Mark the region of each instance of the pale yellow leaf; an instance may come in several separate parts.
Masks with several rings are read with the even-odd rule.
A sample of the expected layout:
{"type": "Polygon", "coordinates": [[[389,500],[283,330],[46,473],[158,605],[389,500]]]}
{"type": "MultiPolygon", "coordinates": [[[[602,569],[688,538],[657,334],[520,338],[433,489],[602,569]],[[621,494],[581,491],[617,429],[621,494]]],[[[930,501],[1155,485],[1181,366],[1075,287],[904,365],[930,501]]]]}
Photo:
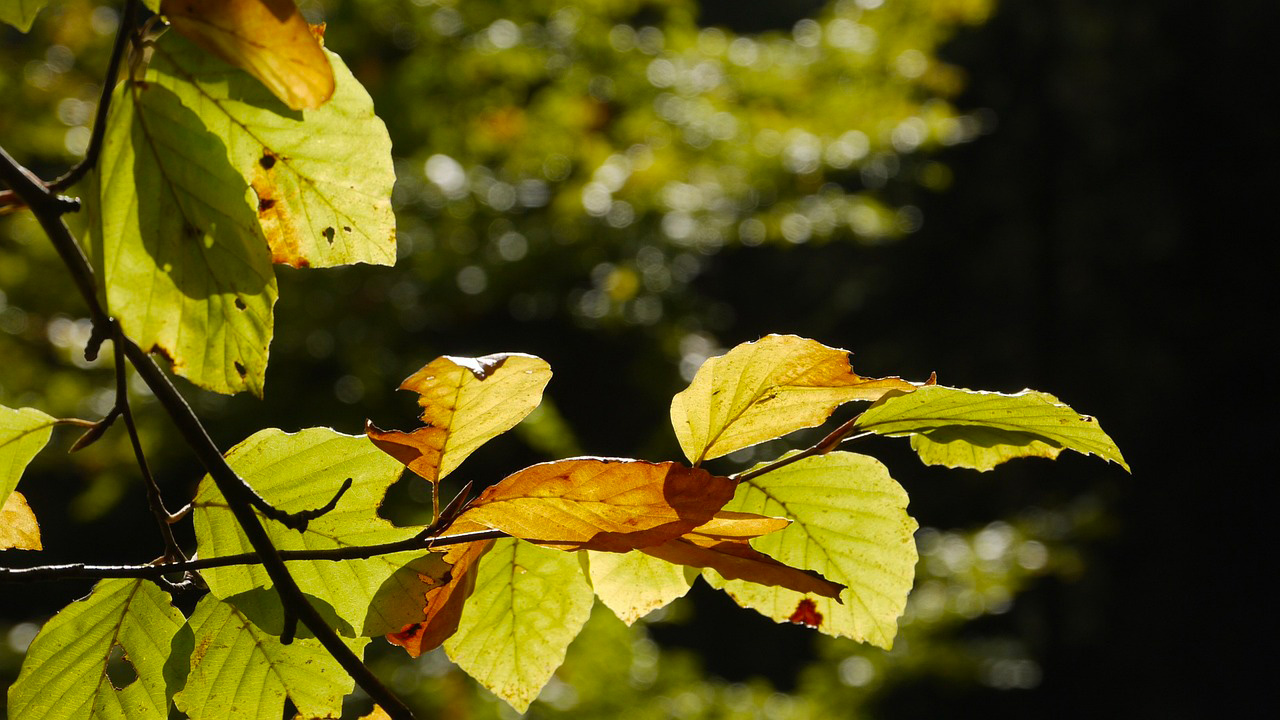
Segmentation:
{"type": "Polygon", "coordinates": [[[13,491],[0,508],[0,549],[42,550],[39,527],[34,515],[21,492],[13,491]]]}

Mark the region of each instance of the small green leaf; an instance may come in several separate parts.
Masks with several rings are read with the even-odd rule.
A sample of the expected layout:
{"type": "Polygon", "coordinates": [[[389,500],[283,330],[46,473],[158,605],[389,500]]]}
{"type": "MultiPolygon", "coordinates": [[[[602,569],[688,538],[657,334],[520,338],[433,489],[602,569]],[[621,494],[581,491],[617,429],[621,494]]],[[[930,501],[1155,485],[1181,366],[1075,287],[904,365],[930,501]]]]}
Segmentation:
{"type": "Polygon", "coordinates": [[[443,644],[449,657],[462,669],[519,712],[524,712],[563,661],[567,648],[588,619],[594,598],[577,558],[571,553],[541,548],[513,538],[498,539],[491,550],[480,560],[474,592],[465,606],[457,632],[443,644]]]}
{"type": "Polygon", "coordinates": [[[857,422],[858,429],[888,436],[911,436],[912,446],[927,464],[988,470],[1000,463],[1016,457],[1037,456],[1055,458],[1063,448],[1096,455],[1130,470],[1119,449],[1093,417],[1081,415],[1050,394],[1028,390],[1013,394],[978,391],[934,385],[923,387],[910,394],[887,398],[864,412],[857,422]]]}
{"type": "Polygon", "coordinates": [[[336,54],[326,52],[338,85],[332,98],[316,110],[289,111],[257,79],[203,51],[172,32],[156,42],[155,55],[146,78],[173,91],[225,143],[229,161],[255,191],[257,214],[275,262],[301,267],[326,267],[355,263],[393,265],[396,258],[395,221],[389,197],[395,180],[389,136],[382,121],[375,116],[371,98],[336,54]]]}
{"type": "Polygon", "coordinates": [[[0,0],[0,21],[9,24],[24,33],[29,31],[36,16],[40,11],[47,4],[48,0],[0,0]]]}
{"type": "Polygon", "coordinates": [[[0,405],[0,506],[16,487],[26,467],[40,450],[48,443],[56,419],[32,408],[11,409],[0,405]]]}
{"type": "Polygon", "coordinates": [[[254,199],[246,183],[227,161],[225,145],[169,90],[154,84],[125,82],[113,101],[94,188],[87,198],[90,254],[105,277],[107,303],[127,335],[145,349],[165,354],[176,373],[209,390],[225,393],[247,390],[261,396],[273,326],[272,309],[278,293],[267,247],[253,212],[254,199]]]}
{"type": "MultiPolygon", "coordinates": [[[[262,430],[226,453],[230,466],[274,507],[291,512],[321,507],[328,502],[348,477],[354,482],[332,511],[312,520],[302,533],[265,519],[268,534],[280,550],[325,549],[399,541],[415,536],[422,528],[396,527],[376,514],[389,486],[399,477],[403,467],[362,436],[346,436],[326,428],[310,428],[291,435],[275,429],[262,430]]],[[[399,631],[406,625],[424,620],[423,599],[427,590],[449,571],[438,554],[412,551],[357,560],[289,562],[290,571],[304,592],[329,604],[350,628],[339,628],[348,634],[371,636],[399,631]]],[[[206,476],[199,486],[194,503],[194,521],[200,557],[213,557],[253,551],[211,478],[206,476]]],[[[201,572],[213,593],[223,599],[258,588],[270,587],[271,581],[262,568],[256,565],[209,569],[201,572]]]]}
{"type": "Polygon", "coordinates": [[[906,513],[907,495],[881,463],[871,457],[842,452],[807,458],[744,482],[725,509],[786,517],[794,521],[789,527],[750,541],[755,549],[787,565],[817,572],[829,580],[847,586],[839,600],[736,580],[727,582],[711,569],[703,575],[714,587],[721,587],[742,606],[751,608],[778,622],[802,622],[832,636],[842,636],[890,649],[913,581],[917,555],[913,536],[918,524],[906,513]]]}
{"type": "Polygon", "coordinates": [[[164,674],[173,640],[185,622],[180,612],[172,606],[169,594],[147,580],[113,579],[100,581],[88,597],[70,604],[45,624],[28,649],[19,678],[8,690],[8,717],[25,720],[97,718],[129,720],[167,717],[169,701],[164,674]],[[116,645],[123,649],[123,657],[136,673],[136,679],[121,688],[115,688],[108,674],[108,662],[116,645]]]}
{"type": "Polygon", "coordinates": [[[697,571],[634,550],[626,553],[587,551],[589,577],[596,596],[627,625],[633,624],[636,620],[686,594],[697,575],[697,571]]]}
{"type": "MultiPolygon", "coordinates": [[[[279,638],[284,619],[278,604],[263,609],[266,615],[252,618],[240,608],[207,595],[197,606],[189,621],[194,633],[195,649],[191,657],[191,670],[184,689],[174,697],[177,707],[194,720],[220,720],[224,718],[275,720],[281,716],[286,695],[303,717],[337,717],[341,712],[342,698],[353,690],[354,682],[317,640],[298,637],[289,645],[281,645],[279,638]]],[[[346,640],[348,646],[359,656],[369,639],[346,640]]]]}

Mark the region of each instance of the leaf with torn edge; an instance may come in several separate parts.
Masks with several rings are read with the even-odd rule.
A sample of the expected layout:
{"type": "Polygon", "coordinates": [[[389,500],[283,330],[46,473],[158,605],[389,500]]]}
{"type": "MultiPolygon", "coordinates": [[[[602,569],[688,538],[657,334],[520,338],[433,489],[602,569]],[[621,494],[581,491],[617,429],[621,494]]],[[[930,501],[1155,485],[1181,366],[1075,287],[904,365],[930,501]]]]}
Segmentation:
{"type": "Polygon", "coordinates": [[[170,691],[166,684],[165,669],[175,636],[185,623],[182,615],[171,603],[170,595],[149,581],[137,579],[109,579],[98,582],[88,597],[68,605],[44,625],[29,647],[19,677],[8,690],[8,717],[26,720],[68,720],[72,718],[118,718],[126,720],[163,720],[168,717],[170,691]],[[115,687],[109,674],[109,661],[118,646],[122,651],[121,658],[136,671],[136,678],[122,687],[115,687]]]}
{"type": "MultiPolygon", "coordinates": [[[[443,560],[450,565],[450,578],[446,583],[433,586],[425,592],[424,619],[386,636],[388,641],[402,647],[413,657],[438,647],[457,630],[464,606],[474,590],[478,562],[493,546],[493,539],[447,546],[443,548],[443,560]]],[[[463,520],[457,520],[449,527],[448,534],[452,535],[489,529],[463,520]]]]}
{"type": "Polygon", "coordinates": [[[160,5],[161,13],[167,17],[175,29],[205,50],[250,73],[292,110],[318,108],[334,94],[334,74],[321,44],[292,0],[163,0],[160,5]]]}
{"type": "MultiPolygon", "coordinates": [[[[279,550],[318,550],[396,542],[415,536],[422,528],[397,527],[377,515],[377,508],[403,468],[361,436],[347,436],[326,428],[310,428],[291,434],[274,429],[261,430],[226,453],[228,464],[268,502],[284,511],[293,512],[325,506],[348,477],[354,482],[331,511],[310,521],[304,532],[289,529],[274,521],[263,520],[269,535],[279,550]]],[[[450,573],[440,554],[418,550],[338,562],[320,560],[289,562],[289,569],[303,591],[328,604],[349,627],[339,628],[345,636],[381,636],[423,619],[423,596],[450,573]]],[[[193,502],[199,556],[207,558],[253,551],[212,478],[204,477],[193,502]]],[[[259,565],[213,568],[200,572],[214,594],[223,599],[273,584],[259,565]]]]}
{"type": "Polygon", "coordinates": [[[857,429],[890,436],[910,436],[912,446],[926,464],[971,468],[986,471],[1009,459],[1032,456],[1055,458],[1063,448],[1096,455],[1130,470],[1119,449],[1093,417],[1081,415],[1050,394],[1028,390],[1013,394],[979,391],[941,386],[924,387],[909,395],[888,398],[868,409],[856,422],[857,429]]]}
{"type": "Polygon", "coordinates": [[[356,263],[391,265],[396,261],[395,219],[389,198],[395,181],[390,139],[384,124],[375,114],[372,99],[337,55],[327,52],[337,82],[333,98],[317,109],[290,113],[251,76],[198,49],[179,35],[168,33],[156,41],[146,80],[169,89],[225,143],[229,161],[255,192],[258,221],[271,249],[272,261],[298,267],[328,267],[356,263]]]}
{"type": "Polygon", "coordinates": [[[676,463],[597,458],[575,458],[534,465],[518,472],[490,487],[474,500],[461,517],[537,544],[564,550],[586,549],[619,552],[665,543],[709,521],[733,495],[734,481],[676,463]]]}
{"type": "Polygon", "coordinates": [[[524,712],[563,661],[568,646],[588,619],[594,596],[583,575],[579,560],[572,554],[541,548],[514,538],[499,539],[479,563],[474,592],[463,611],[459,631],[443,643],[447,654],[459,667],[519,712],[524,712]]]}
{"type": "Polygon", "coordinates": [[[0,505],[13,492],[27,466],[49,441],[56,420],[41,411],[31,408],[13,409],[0,405],[0,505]]]}
{"type": "Polygon", "coordinates": [[[758,341],[741,344],[724,355],[706,360],[687,389],[674,396],[670,412],[672,424],[684,453],[695,464],[805,428],[820,425],[842,403],[858,400],[874,401],[891,392],[911,392],[917,386],[895,377],[879,379],[861,377],[852,371],[848,352],[793,335],[769,335],[758,341]]]}
{"type": "Polygon", "coordinates": [[[127,335],[144,349],[165,355],[176,373],[204,388],[225,394],[248,390],[261,397],[273,327],[273,308],[278,292],[269,253],[252,210],[252,192],[227,160],[225,147],[170,90],[153,84],[125,81],[112,104],[100,160],[87,199],[89,253],[105,280],[107,304],[127,335]]]}
{"type": "Polygon", "coordinates": [[[825,579],[847,586],[836,601],[819,595],[724,578],[711,569],[703,575],[713,586],[722,588],[740,605],[754,609],[777,622],[802,622],[830,635],[839,636],[890,648],[913,581],[917,556],[913,535],[918,525],[906,512],[907,496],[881,463],[870,457],[838,451],[801,460],[741,483],[727,509],[786,517],[794,521],[786,529],[752,540],[750,546],[783,564],[820,573],[825,579]]]}
{"type": "Polygon", "coordinates": [[[36,518],[21,492],[13,491],[0,505],[0,549],[42,550],[39,528],[36,518]]]}
{"type": "Polygon", "coordinates": [[[412,432],[383,431],[371,425],[367,425],[367,433],[375,444],[431,483],[445,477],[482,444],[515,426],[540,403],[543,390],[551,377],[551,367],[542,359],[527,354],[503,353],[474,358],[441,356],[405,380],[399,388],[418,393],[425,427],[412,432]]]}
{"type": "MultiPolygon", "coordinates": [[[[353,690],[355,682],[315,638],[296,637],[289,645],[281,644],[279,635],[283,628],[283,615],[278,603],[252,618],[235,605],[206,594],[188,620],[194,635],[194,649],[190,661],[190,672],[184,688],[173,697],[177,707],[193,720],[221,720],[225,718],[280,718],[287,697],[301,714],[312,717],[339,717],[343,698],[353,690]]],[[[361,654],[369,638],[343,640],[357,655],[361,654]]]]}

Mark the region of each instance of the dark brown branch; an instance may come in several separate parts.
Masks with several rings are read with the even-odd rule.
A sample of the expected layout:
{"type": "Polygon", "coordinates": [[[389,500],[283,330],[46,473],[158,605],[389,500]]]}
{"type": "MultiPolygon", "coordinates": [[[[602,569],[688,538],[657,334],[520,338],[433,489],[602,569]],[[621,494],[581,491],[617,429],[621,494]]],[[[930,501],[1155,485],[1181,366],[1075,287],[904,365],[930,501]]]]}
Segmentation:
{"type": "Polygon", "coordinates": [[[833,450],[841,444],[860,440],[874,434],[869,432],[865,432],[849,437],[862,413],[855,416],[834,430],[813,446],[792,455],[787,456],[754,470],[736,475],[732,478],[740,483],[745,482],[812,456],[825,454],[833,450]]]}
{"type": "Polygon", "coordinates": [[[300,532],[305,531],[310,521],[319,517],[333,510],[342,497],[352,486],[353,478],[347,478],[330,501],[318,508],[293,512],[287,512],[273,506],[256,494],[251,496],[251,502],[265,517],[279,522],[289,528],[300,532]]]}

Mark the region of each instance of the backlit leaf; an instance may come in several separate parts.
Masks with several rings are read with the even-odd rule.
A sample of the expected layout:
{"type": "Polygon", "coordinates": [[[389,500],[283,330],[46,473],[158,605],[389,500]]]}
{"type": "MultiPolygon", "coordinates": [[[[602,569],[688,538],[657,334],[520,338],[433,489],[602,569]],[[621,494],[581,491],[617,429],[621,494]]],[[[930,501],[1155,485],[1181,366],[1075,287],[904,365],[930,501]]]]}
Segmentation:
{"type": "Polygon", "coordinates": [[[623,553],[588,551],[588,574],[596,596],[626,624],[630,625],[640,618],[686,594],[697,574],[696,570],[678,565],[638,551],[623,553]]]}
{"type": "Polygon", "coordinates": [[[26,467],[40,450],[48,443],[56,419],[32,408],[11,409],[0,405],[0,504],[3,504],[16,487],[26,467]]]}
{"type": "MultiPolygon", "coordinates": [[[[313,717],[339,717],[343,697],[352,691],[355,683],[315,638],[295,638],[289,646],[280,644],[279,634],[283,626],[283,617],[278,604],[268,610],[268,615],[251,618],[235,606],[207,594],[196,607],[189,620],[194,636],[195,649],[190,660],[190,672],[184,688],[174,696],[175,704],[193,720],[280,718],[286,695],[302,715],[313,717]]],[[[345,641],[358,656],[368,642],[367,637],[345,641]]]]}
{"type": "Polygon", "coordinates": [[[43,550],[38,523],[24,496],[20,492],[14,491],[0,504],[0,549],[43,550]]]}
{"type": "Polygon", "coordinates": [[[587,549],[620,552],[663,543],[706,523],[733,495],[734,481],[676,463],[653,463],[636,460],[593,458],[576,458],[534,465],[509,476],[477,497],[461,517],[535,543],[562,549],[587,549]]]}
{"type": "MultiPolygon", "coordinates": [[[[264,522],[275,545],[282,550],[325,549],[399,541],[416,535],[421,528],[397,527],[376,515],[387,489],[400,475],[403,466],[377,449],[363,436],[346,436],[326,428],[310,428],[291,435],[271,428],[257,433],[226,453],[230,466],[276,508],[292,512],[320,507],[328,502],[348,477],[354,482],[332,511],[310,521],[305,532],[294,531],[272,521],[264,522]]],[[[411,551],[356,560],[289,562],[290,570],[303,591],[327,603],[349,627],[340,629],[347,635],[375,636],[401,630],[404,626],[423,620],[423,595],[449,570],[438,554],[411,551]]],[[[199,486],[194,503],[194,521],[201,558],[253,551],[211,478],[206,476],[199,486]]],[[[213,593],[223,599],[272,584],[262,568],[253,564],[200,571],[213,593]]]]}
{"type": "Polygon", "coordinates": [[[176,30],[207,51],[248,72],[261,81],[277,97],[294,110],[317,108],[333,95],[335,85],[334,74],[323,49],[293,0],[162,0],[160,8],[176,30]]]}
{"type": "Polygon", "coordinates": [[[906,514],[907,494],[889,475],[887,469],[875,459],[846,452],[833,452],[801,460],[740,484],[729,509],[790,518],[794,522],[785,529],[750,541],[753,548],[787,565],[820,573],[824,578],[847,586],[838,601],[777,587],[766,587],[739,580],[724,580],[712,570],[703,575],[713,586],[724,588],[741,606],[752,608],[778,622],[804,622],[829,635],[846,637],[890,648],[913,580],[917,554],[912,536],[918,524],[906,514]]]}
{"type": "MultiPolygon", "coordinates": [[[[429,588],[425,593],[424,620],[406,627],[399,632],[387,635],[388,642],[402,646],[413,657],[438,647],[457,630],[464,606],[474,590],[479,560],[492,548],[493,540],[487,540],[448,546],[444,548],[444,561],[450,565],[450,578],[446,583],[429,588]]],[[[459,519],[447,530],[450,535],[488,529],[459,519]]]]}
{"type": "Polygon", "coordinates": [[[911,436],[913,448],[927,464],[988,470],[1009,459],[1028,456],[1056,457],[1063,448],[1086,454],[1094,454],[1130,470],[1119,449],[1093,417],[1081,415],[1050,394],[1027,390],[1013,394],[969,390],[939,386],[922,387],[913,394],[889,398],[867,410],[857,421],[858,429],[893,436],[911,436]]]}
{"type": "Polygon", "coordinates": [[[227,160],[224,144],[169,90],[154,84],[124,82],[113,101],[97,175],[86,200],[90,222],[89,252],[105,277],[107,303],[127,335],[145,349],[162,353],[172,362],[174,371],[206,389],[229,394],[247,389],[261,396],[273,325],[272,309],[278,293],[269,253],[253,212],[252,192],[227,160]]]}
{"type": "Polygon", "coordinates": [[[37,14],[47,4],[48,0],[0,0],[0,21],[8,24],[23,32],[28,32],[37,14]]]}
{"type": "Polygon", "coordinates": [[[689,387],[672,398],[671,419],[677,438],[687,457],[696,464],[805,428],[822,424],[839,405],[853,400],[875,400],[892,391],[909,392],[917,387],[898,378],[863,378],[852,371],[847,351],[828,347],[812,340],[789,335],[771,335],[754,342],[741,344],[722,356],[709,359],[699,369],[689,387]]]}
{"type": "Polygon", "coordinates": [[[106,720],[165,719],[168,715],[169,698],[164,672],[174,637],[182,627],[185,619],[172,605],[168,594],[149,581],[134,579],[101,580],[88,597],[68,605],[45,624],[28,649],[19,678],[8,690],[8,716],[13,719],[36,720],[99,718],[106,720]],[[121,688],[115,688],[108,674],[108,661],[115,646],[123,648],[123,658],[136,672],[136,679],[121,688]]]}
{"type": "Polygon", "coordinates": [[[271,249],[273,261],[294,266],[328,267],[359,262],[391,266],[396,260],[395,220],[389,199],[395,179],[390,140],[383,122],[375,116],[371,98],[337,55],[327,52],[337,83],[332,99],[317,109],[290,113],[251,76],[196,48],[180,36],[169,33],[157,41],[146,79],[169,89],[225,142],[229,160],[256,194],[257,217],[271,249]]]}
{"type": "Polygon", "coordinates": [[[458,631],[444,643],[447,654],[458,666],[519,712],[524,712],[563,661],[568,646],[588,619],[594,596],[582,573],[579,560],[572,554],[537,547],[514,538],[503,538],[480,560],[474,592],[464,609],[458,631]]]}
{"type": "Polygon", "coordinates": [[[513,427],[538,406],[544,389],[551,376],[549,364],[531,355],[502,353],[475,358],[439,357],[405,380],[399,388],[418,393],[425,427],[413,432],[383,431],[371,426],[367,428],[370,438],[380,447],[432,483],[447,475],[482,444],[513,427]]]}

